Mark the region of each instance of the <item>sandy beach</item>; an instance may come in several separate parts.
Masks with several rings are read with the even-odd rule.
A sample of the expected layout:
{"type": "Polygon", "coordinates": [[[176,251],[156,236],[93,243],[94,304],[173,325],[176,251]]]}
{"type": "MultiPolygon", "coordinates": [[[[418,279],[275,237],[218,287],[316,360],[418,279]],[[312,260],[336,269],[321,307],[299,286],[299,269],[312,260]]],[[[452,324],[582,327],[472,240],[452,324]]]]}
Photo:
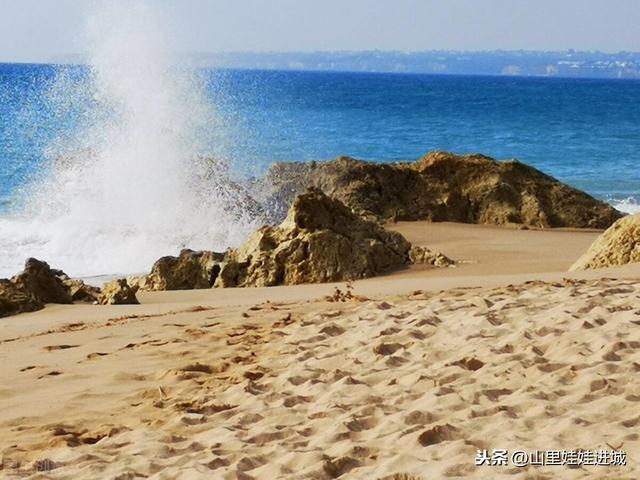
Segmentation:
{"type": "Polygon", "coordinates": [[[428,245],[459,261],[455,268],[431,269],[417,265],[386,276],[354,282],[351,289],[343,283],[262,288],[218,289],[140,293],[141,306],[54,305],[37,312],[5,318],[0,322],[0,453],[3,459],[0,475],[7,478],[172,478],[268,479],[274,478],[417,479],[442,478],[593,478],[632,479],[638,476],[640,381],[640,327],[640,265],[568,274],[567,270],[598,235],[599,231],[527,230],[446,223],[411,222],[388,225],[416,245],[428,245]],[[627,466],[475,466],[477,450],[625,450],[627,466]]]}
{"type": "Polygon", "coordinates": [[[636,1],[501,2],[496,0],[426,1],[134,1],[2,0],[0,8],[0,124],[0,480],[501,480],[640,480],[640,50],[640,10],[636,1]]]}

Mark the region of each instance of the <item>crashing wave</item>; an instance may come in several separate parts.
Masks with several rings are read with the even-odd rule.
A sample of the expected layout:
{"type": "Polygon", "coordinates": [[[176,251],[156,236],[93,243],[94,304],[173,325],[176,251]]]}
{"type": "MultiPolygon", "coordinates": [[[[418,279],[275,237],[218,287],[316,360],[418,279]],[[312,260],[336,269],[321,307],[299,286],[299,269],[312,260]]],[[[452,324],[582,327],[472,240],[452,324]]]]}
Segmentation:
{"type": "Polygon", "coordinates": [[[88,22],[86,40],[90,54],[87,68],[61,67],[44,100],[53,113],[50,117],[57,134],[43,153],[43,169],[35,180],[21,192],[21,203],[12,216],[0,218],[0,276],[7,276],[21,269],[25,257],[36,256],[77,276],[146,271],[156,258],[187,247],[197,249],[221,249],[239,244],[260,223],[252,211],[244,208],[244,198],[230,184],[229,171],[223,160],[212,162],[207,157],[225,158],[223,143],[212,144],[212,139],[222,138],[223,122],[207,94],[206,84],[192,69],[180,67],[171,53],[167,23],[156,9],[144,2],[123,2],[102,3],[88,22]]]}

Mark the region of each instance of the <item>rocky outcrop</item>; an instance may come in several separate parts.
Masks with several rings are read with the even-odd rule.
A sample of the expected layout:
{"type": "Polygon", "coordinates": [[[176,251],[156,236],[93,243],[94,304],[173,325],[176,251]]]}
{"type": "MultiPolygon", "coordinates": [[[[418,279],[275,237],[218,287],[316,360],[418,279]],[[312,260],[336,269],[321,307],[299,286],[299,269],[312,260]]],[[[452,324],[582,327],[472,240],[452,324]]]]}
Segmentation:
{"type": "Polygon", "coordinates": [[[272,184],[271,210],[279,214],[278,205],[286,204],[306,186],[314,186],[340,201],[364,217],[381,221],[412,220],[447,221],[488,224],[519,224],[537,228],[558,227],[591,228],[606,228],[624,215],[610,206],[531,167],[516,161],[501,162],[480,154],[461,156],[444,152],[432,152],[415,162],[403,163],[370,163],[343,156],[330,162],[279,163],[272,167],[264,182],[272,184]]]}
{"type": "Polygon", "coordinates": [[[51,269],[47,263],[30,257],[25,263],[24,271],[14,276],[11,280],[0,279],[0,317],[20,313],[38,310],[44,307],[44,304],[49,303],[69,304],[75,301],[95,302],[100,292],[98,288],[87,285],[82,281],[69,278],[65,273],[59,270],[51,269]]]}
{"type": "Polygon", "coordinates": [[[38,299],[35,295],[7,279],[0,279],[0,317],[2,317],[39,310],[44,307],[44,303],[38,299]]]}
{"type": "Polygon", "coordinates": [[[455,265],[455,261],[439,252],[430,250],[429,248],[422,246],[415,246],[414,244],[409,252],[411,263],[416,264],[428,265],[441,268],[455,265]]]}
{"type": "Polygon", "coordinates": [[[597,238],[587,251],[571,266],[570,271],[602,268],[614,266],[618,266],[630,263],[640,263],[640,214],[625,217],[619,220],[597,238]]]}
{"type": "Polygon", "coordinates": [[[132,278],[132,283],[137,284],[141,290],[172,290],[203,289],[212,287],[221,269],[225,254],[208,251],[195,251],[186,249],[181,251],[178,257],[166,256],[159,259],[155,262],[149,274],[144,277],[132,278]]]}
{"type": "Polygon", "coordinates": [[[25,263],[25,267],[23,271],[12,278],[11,281],[19,289],[31,293],[43,303],[51,303],[68,304],[72,303],[72,296],[58,276],[62,272],[51,269],[47,263],[30,257],[25,263]]]}
{"type": "Polygon", "coordinates": [[[100,295],[100,289],[86,284],[81,280],[71,279],[62,270],[51,269],[47,263],[30,257],[25,263],[24,271],[14,276],[11,280],[0,279],[0,317],[42,309],[46,303],[69,304],[75,302],[96,302],[100,295]]]}
{"type": "Polygon", "coordinates": [[[70,278],[63,272],[59,270],[53,270],[53,271],[65,290],[68,292],[71,297],[72,302],[84,302],[93,303],[97,301],[101,292],[99,288],[85,284],[84,281],[70,278]]]}
{"type": "Polygon", "coordinates": [[[318,189],[312,188],[295,199],[283,223],[277,227],[264,227],[251,236],[248,241],[237,250],[229,252],[215,283],[219,287],[266,286],[299,284],[350,280],[374,276],[404,266],[410,262],[409,253],[411,246],[399,233],[387,231],[375,223],[366,220],[356,215],[340,201],[329,197],[318,189]]]}
{"type": "Polygon", "coordinates": [[[101,305],[114,305],[135,304],[139,304],[136,295],[138,288],[136,287],[131,287],[128,283],[126,279],[118,279],[105,283],[102,288],[100,297],[98,301],[101,305]]]}

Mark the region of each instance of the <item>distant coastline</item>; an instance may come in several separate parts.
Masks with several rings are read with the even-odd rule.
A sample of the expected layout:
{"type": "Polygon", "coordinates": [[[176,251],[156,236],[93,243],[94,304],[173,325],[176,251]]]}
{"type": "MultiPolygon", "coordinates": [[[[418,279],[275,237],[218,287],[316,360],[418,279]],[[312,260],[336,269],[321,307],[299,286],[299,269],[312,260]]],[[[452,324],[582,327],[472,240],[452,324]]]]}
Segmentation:
{"type": "MultiPolygon", "coordinates": [[[[404,52],[400,51],[347,51],[325,52],[192,52],[180,54],[180,58],[191,65],[229,69],[305,71],[357,72],[380,73],[405,73],[500,76],[587,78],[617,78],[640,79],[640,52],[619,52],[615,53],[567,50],[563,51],[506,51],[502,50],[473,52],[469,51],[447,51],[404,52]]],[[[87,64],[85,55],[79,54],[52,56],[49,63],[64,64],[87,64]]]]}

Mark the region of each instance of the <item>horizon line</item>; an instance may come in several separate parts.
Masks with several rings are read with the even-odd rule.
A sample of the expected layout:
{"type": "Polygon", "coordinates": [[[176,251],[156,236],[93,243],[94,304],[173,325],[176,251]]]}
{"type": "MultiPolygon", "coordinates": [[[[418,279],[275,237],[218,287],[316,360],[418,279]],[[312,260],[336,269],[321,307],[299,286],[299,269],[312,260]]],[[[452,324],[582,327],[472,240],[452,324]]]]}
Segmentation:
{"type": "MultiPolygon", "coordinates": [[[[465,73],[411,72],[375,70],[367,71],[355,70],[292,69],[278,68],[260,68],[240,67],[218,66],[202,66],[196,68],[225,71],[251,72],[296,73],[300,74],[305,73],[337,73],[367,75],[429,76],[446,77],[476,77],[510,79],[517,78],[582,81],[585,80],[591,80],[625,82],[639,82],[640,78],[634,77],[623,77],[593,76],[582,75],[578,76],[531,74],[465,73]]],[[[63,66],[88,67],[89,65],[85,63],[63,63],[41,62],[12,62],[0,61],[0,65],[45,66],[56,67],[63,66]]]]}
{"type": "MultiPolygon", "coordinates": [[[[422,54],[449,54],[453,53],[464,54],[479,54],[498,53],[511,54],[515,53],[534,54],[598,54],[611,56],[616,55],[640,55],[640,50],[621,50],[615,51],[580,49],[573,48],[544,50],[540,49],[514,49],[496,48],[475,50],[465,49],[434,49],[412,50],[391,49],[333,50],[214,50],[178,50],[173,53],[180,56],[186,55],[304,55],[323,54],[327,55],[346,54],[370,54],[374,53],[411,55],[422,54]]],[[[54,59],[68,57],[83,57],[91,55],[87,52],[68,52],[52,54],[47,60],[16,60],[0,59],[0,63],[31,64],[52,64],[54,59]]]]}

